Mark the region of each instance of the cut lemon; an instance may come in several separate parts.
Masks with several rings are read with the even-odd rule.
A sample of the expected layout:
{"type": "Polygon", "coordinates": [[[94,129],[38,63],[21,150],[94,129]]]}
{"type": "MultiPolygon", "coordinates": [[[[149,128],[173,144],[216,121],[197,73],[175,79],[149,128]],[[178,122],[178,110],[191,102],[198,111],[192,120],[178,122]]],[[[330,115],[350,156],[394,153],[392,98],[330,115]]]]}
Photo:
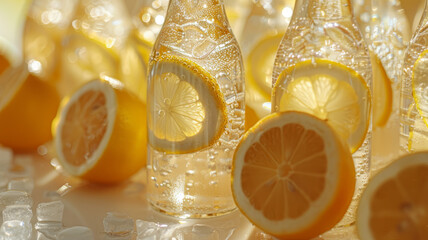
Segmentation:
{"type": "Polygon", "coordinates": [[[371,179],[361,198],[357,214],[357,227],[360,239],[369,240],[382,240],[384,239],[393,240],[428,239],[428,232],[427,228],[428,222],[428,152],[419,152],[402,157],[384,169],[371,179]]]}
{"type": "Polygon", "coordinates": [[[340,137],[348,141],[352,153],[356,151],[362,144],[364,140],[369,126],[370,118],[370,92],[363,78],[353,70],[339,63],[322,59],[317,59],[300,62],[283,71],[276,82],[273,89],[272,108],[276,111],[299,111],[308,113],[316,116],[325,121],[336,130],[340,137]]]}
{"type": "Polygon", "coordinates": [[[296,112],[283,112],[269,115],[261,120],[245,134],[237,148],[234,156],[232,172],[232,187],[234,200],[239,208],[254,224],[265,232],[283,239],[309,239],[319,235],[336,225],[344,215],[352,199],[355,186],[355,169],[351,154],[347,146],[326,122],[306,113],[296,112]]]}
{"type": "Polygon", "coordinates": [[[171,153],[187,153],[196,151],[211,145],[218,139],[224,131],[227,122],[226,107],[223,96],[215,79],[207,72],[193,62],[186,59],[174,56],[168,56],[161,58],[153,64],[150,71],[153,75],[149,87],[149,92],[153,93],[148,99],[148,107],[149,144],[159,151],[171,153]]]}
{"type": "Polygon", "coordinates": [[[105,81],[97,80],[91,81],[79,88],[67,101],[59,112],[53,126],[55,147],[59,162],[67,173],[90,181],[102,183],[112,183],[124,180],[132,175],[145,165],[146,160],[146,116],[144,103],[124,88],[123,84],[112,78],[105,81]]]}
{"type": "Polygon", "coordinates": [[[375,54],[371,51],[371,61],[373,73],[373,89],[374,93],[373,110],[373,121],[375,127],[382,127],[387,123],[392,111],[392,91],[391,82],[381,62],[375,54]]]}
{"type": "Polygon", "coordinates": [[[59,103],[60,99],[56,90],[50,85],[33,75],[28,73],[26,63],[16,68],[11,67],[6,70],[0,76],[0,144],[11,148],[17,151],[29,151],[34,150],[39,146],[52,139],[50,126],[55,116],[59,103]]]}
{"type": "Polygon", "coordinates": [[[255,125],[260,118],[259,117],[255,110],[247,104],[246,103],[245,114],[245,130],[251,129],[250,128],[254,125],[255,125]]]}
{"type": "Polygon", "coordinates": [[[246,69],[247,87],[255,89],[258,92],[266,99],[268,100],[271,98],[272,84],[272,74],[274,62],[277,50],[283,37],[284,33],[277,33],[279,34],[270,35],[261,40],[259,43],[257,43],[248,56],[246,64],[246,69]]]}
{"type": "Polygon", "coordinates": [[[416,105],[418,111],[426,125],[428,126],[428,120],[427,122],[428,114],[428,99],[427,95],[428,87],[428,80],[427,82],[428,76],[428,50],[423,51],[419,57],[416,61],[413,68],[412,77],[412,83],[413,95],[416,105]]]}

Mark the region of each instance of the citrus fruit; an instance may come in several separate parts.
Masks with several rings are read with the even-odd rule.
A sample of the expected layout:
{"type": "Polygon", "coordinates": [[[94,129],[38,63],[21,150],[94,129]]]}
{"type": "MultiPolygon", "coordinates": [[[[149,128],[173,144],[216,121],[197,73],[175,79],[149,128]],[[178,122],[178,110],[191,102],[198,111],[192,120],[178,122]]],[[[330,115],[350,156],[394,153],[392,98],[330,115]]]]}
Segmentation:
{"type": "Polygon", "coordinates": [[[251,129],[250,128],[254,125],[255,125],[260,118],[259,117],[255,110],[247,104],[246,103],[245,114],[245,130],[251,129]]]}
{"type": "Polygon", "coordinates": [[[144,103],[124,88],[123,84],[113,79],[107,78],[103,80],[93,80],[84,85],[68,98],[59,112],[52,126],[54,134],[55,149],[60,163],[67,173],[91,181],[101,183],[112,183],[125,180],[146,164],[146,115],[144,103]]]}
{"type": "Polygon", "coordinates": [[[247,87],[255,90],[261,94],[266,99],[271,99],[272,83],[272,74],[274,62],[277,50],[283,37],[284,33],[278,33],[276,34],[269,35],[258,42],[248,55],[246,63],[246,69],[247,87]]]}
{"type": "Polygon", "coordinates": [[[26,63],[21,66],[15,68],[11,67],[4,71],[0,76],[0,144],[11,148],[17,151],[29,151],[34,150],[39,146],[52,139],[50,128],[51,123],[55,116],[59,103],[60,99],[56,90],[50,85],[33,75],[28,73],[26,63]]]}
{"type": "Polygon", "coordinates": [[[308,113],[316,116],[325,121],[336,130],[340,137],[347,141],[352,153],[356,151],[362,144],[365,138],[370,122],[370,91],[364,80],[358,73],[344,65],[329,60],[321,59],[315,59],[300,62],[284,70],[280,75],[274,86],[273,91],[272,106],[275,111],[299,111],[308,113]]]}
{"type": "Polygon", "coordinates": [[[2,74],[10,65],[9,60],[4,56],[0,54],[0,74],[2,74]]]}
{"type": "Polygon", "coordinates": [[[428,50],[423,51],[419,57],[416,61],[413,67],[412,78],[412,85],[413,95],[416,105],[417,110],[422,117],[424,122],[428,127],[428,120],[427,122],[428,114],[428,99],[426,96],[428,88],[428,80],[427,82],[428,73],[427,68],[428,70],[428,50]]]}
{"type": "Polygon", "coordinates": [[[428,152],[418,152],[401,157],[373,177],[367,186],[361,198],[357,213],[357,228],[360,239],[369,240],[379,240],[384,239],[393,240],[428,239],[428,232],[426,227],[428,223],[428,193],[427,189],[428,175],[428,152]]]}
{"type": "Polygon", "coordinates": [[[382,127],[387,123],[392,111],[392,91],[391,82],[380,60],[375,54],[371,52],[371,61],[373,72],[373,89],[374,93],[373,102],[373,121],[375,127],[382,127]]]}
{"type": "Polygon", "coordinates": [[[161,58],[151,66],[150,72],[155,74],[149,82],[149,92],[154,94],[148,98],[148,123],[149,143],[154,148],[160,151],[171,153],[185,153],[194,152],[208,146],[212,145],[221,135],[224,131],[227,122],[226,105],[222,94],[216,81],[210,74],[193,62],[184,58],[173,56],[167,56],[161,58]]]}
{"type": "Polygon", "coordinates": [[[232,187],[234,200],[241,211],[258,227],[267,233],[283,239],[309,239],[315,237],[336,225],[344,215],[352,199],[355,187],[355,170],[353,160],[349,149],[343,141],[326,122],[306,113],[289,111],[271,114],[261,120],[246,133],[238,146],[234,155],[232,170],[232,187]]]}

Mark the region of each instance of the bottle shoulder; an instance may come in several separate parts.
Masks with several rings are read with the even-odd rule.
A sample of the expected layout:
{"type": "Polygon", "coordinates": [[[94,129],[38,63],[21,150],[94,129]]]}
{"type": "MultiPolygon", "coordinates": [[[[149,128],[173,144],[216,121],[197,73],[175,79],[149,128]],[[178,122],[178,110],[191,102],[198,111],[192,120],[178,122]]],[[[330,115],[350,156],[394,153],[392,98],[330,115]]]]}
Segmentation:
{"type": "Polygon", "coordinates": [[[355,22],[351,18],[347,19],[331,21],[315,21],[308,18],[304,18],[291,22],[279,47],[275,62],[274,71],[278,72],[290,66],[302,61],[315,58],[322,58],[341,63],[352,68],[361,74],[366,78],[370,78],[370,69],[371,69],[369,52],[366,44],[355,22]]]}

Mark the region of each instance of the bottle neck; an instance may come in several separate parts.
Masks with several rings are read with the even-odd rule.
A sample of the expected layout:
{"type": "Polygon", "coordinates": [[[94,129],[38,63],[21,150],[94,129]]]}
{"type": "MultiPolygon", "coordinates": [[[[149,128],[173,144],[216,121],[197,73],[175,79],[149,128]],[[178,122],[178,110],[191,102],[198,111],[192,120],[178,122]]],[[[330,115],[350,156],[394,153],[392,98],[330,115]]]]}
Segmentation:
{"type": "Polygon", "coordinates": [[[170,0],[166,16],[166,22],[172,21],[177,24],[194,20],[198,21],[202,19],[216,23],[220,23],[225,21],[226,15],[223,0],[170,0]]]}
{"type": "Polygon", "coordinates": [[[351,5],[350,0],[296,0],[295,7],[294,6],[295,13],[293,18],[307,17],[311,18],[315,20],[334,20],[346,18],[352,18],[352,9],[351,5]]]}

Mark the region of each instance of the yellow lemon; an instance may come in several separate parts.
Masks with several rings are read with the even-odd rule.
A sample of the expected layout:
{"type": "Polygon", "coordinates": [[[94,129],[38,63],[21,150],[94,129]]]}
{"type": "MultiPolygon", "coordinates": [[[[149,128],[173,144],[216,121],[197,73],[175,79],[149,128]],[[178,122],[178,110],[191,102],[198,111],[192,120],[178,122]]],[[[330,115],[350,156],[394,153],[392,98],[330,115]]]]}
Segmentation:
{"type": "Polygon", "coordinates": [[[326,122],[306,113],[296,112],[283,112],[272,114],[262,119],[246,133],[237,148],[234,156],[232,170],[232,187],[234,200],[241,211],[246,216],[258,227],[264,231],[281,239],[310,239],[316,237],[336,225],[344,215],[352,199],[354,191],[356,178],[353,160],[348,147],[343,141],[326,122]]]}
{"type": "Polygon", "coordinates": [[[105,81],[99,80],[93,80],[84,85],[68,98],[59,112],[53,126],[55,148],[59,162],[67,173],[91,181],[101,183],[113,183],[125,180],[135,173],[146,164],[146,111],[144,103],[136,96],[127,91],[122,83],[114,79],[106,78],[105,81]]]}
{"type": "Polygon", "coordinates": [[[428,221],[427,215],[428,209],[428,193],[427,189],[428,175],[428,152],[419,152],[401,157],[384,169],[371,179],[361,198],[357,213],[357,228],[360,239],[369,240],[395,239],[399,240],[422,239],[428,239],[427,225],[428,221]]]}
{"type": "Polygon", "coordinates": [[[0,76],[0,143],[17,151],[29,151],[34,149],[48,141],[52,138],[50,126],[55,116],[59,104],[60,98],[56,90],[50,85],[31,74],[26,70],[26,63],[20,67],[7,69],[0,76]]]}

